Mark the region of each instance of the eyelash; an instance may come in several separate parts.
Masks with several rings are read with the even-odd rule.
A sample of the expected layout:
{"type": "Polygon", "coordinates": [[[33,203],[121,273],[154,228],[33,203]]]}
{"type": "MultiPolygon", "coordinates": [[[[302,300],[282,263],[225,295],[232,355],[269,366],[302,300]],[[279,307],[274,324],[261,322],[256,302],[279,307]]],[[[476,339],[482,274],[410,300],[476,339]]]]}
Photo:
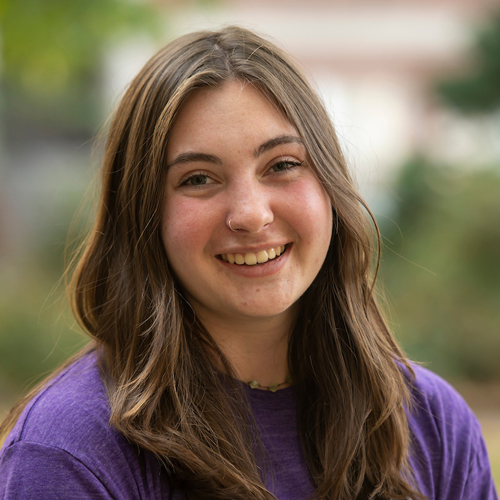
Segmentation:
{"type": "Polygon", "coordinates": [[[209,178],[209,175],[206,174],[202,172],[195,172],[187,177],[187,178],[181,181],[180,186],[184,186],[195,187],[193,188],[199,187],[205,185],[205,184],[194,185],[194,184],[189,185],[188,182],[198,177],[209,178]]]}
{"type": "MultiPolygon", "coordinates": [[[[269,170],[271,170],[278,166],[287,166],[282,170],[275,171],[272,173],[279,175],[284,174],[288,172],[294,168],[302,166],[305,162],[303,161],[280,160],[275,163],[271,166],[269,170]]],[[[180,186],[187,186],[197,188],[207,184],[201,184],[195,185],[193,184],[189,185],[189,182],[197,177],[210,178],[209,175],[202,172],[195,172],[187,177],[187,178],[181,181],[180,186]]]]}
{"type": "Polygon", "coordinates": [[[270,169],[272,169],[277,166],[281,165],[285,165],[288,166],[284,169],[279,171],[274,172],[277,174],[285,173],[293,169],[293,168],[302,166],[304,163],[304,161],[299,161],[301,162],[296,161],[286,160],[280,160],[271,166],[270,169]]]}

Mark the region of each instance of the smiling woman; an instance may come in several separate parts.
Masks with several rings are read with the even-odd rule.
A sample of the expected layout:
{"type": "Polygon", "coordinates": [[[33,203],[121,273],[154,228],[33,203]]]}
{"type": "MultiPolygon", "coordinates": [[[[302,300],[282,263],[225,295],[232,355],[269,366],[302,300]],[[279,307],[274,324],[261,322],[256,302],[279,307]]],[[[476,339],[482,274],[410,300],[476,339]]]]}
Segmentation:
{"type": "MultiPolygon", "coordinates": [[[[329,197],[306,160],[307,154],[297,131],[267,99],[249,83],[233,79],[215,89],[196,90],[185,102],[171,130],[166,152],[168,166],[162,224],[162,237],[169,262],[184,291],[184,295],[213,338],[226,349],[229,341],[235,350],[246,345],[249,332],[242,332],[241,317],[251,318],[252,344],[258,336],[266,337],[287,335],[294,317],[298,300],[309,287],[318,273],[326,257],[332,235],[332,209],[329,197]]],[[[284,380],[288,372],[285,349],[281,354],[281,373],[265,375],[284,380]]],[[[234,366],[239,376],[244,380],[264,377],[262,373],[242,372],[242,366],[234,366]]]]}
{"type": "Polygon", "coordinates": [[[478,422],[458,395],[440,378],[408,361],[395,343],[374,299],[373,240],[380,248],[375,222],[352,183],[333,128],[319,99],[286,54],[252,32],[231,26],[219,32],[198,32],[175,40],[151,59],[131,84],[111,124],[103,165],[103,187],[99,212],[73,277],[72,297],[75,314],[94,342],[25,398],[3,423],[2,432],[7,435],[0,459],[0,497],[8,499],[70,498],[101,499],[361,499],[497,499],[478,422]]]}

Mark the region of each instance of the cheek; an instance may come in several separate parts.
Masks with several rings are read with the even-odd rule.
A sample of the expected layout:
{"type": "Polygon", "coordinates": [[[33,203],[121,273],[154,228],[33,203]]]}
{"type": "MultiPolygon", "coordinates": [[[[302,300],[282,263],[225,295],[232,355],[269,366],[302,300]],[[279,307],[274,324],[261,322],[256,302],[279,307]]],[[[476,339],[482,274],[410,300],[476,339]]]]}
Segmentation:
{"type": "Polygon", "coordinates": [[[204,212],[197,209],[192,199],[179,200],[171,200],[165,204],[163,211],[162,222],[162,237],[167,256],[173,266],[176,262],[188,256],[189,252],[198,247],[203,236],[203,230],[207,228],[204,218],[204,212]]]}
{"type": "Polygon", "coordinates": [[[315,178],[311,179],[305,179],[295,185],[293,191],[290,195],[287,207],[289,214],[293,214],[294,224],[301,239],[302,243],[309,245],[329,246],[332,232],[332,226],[333,222],[331,202],[327,194],[315,178]]]}

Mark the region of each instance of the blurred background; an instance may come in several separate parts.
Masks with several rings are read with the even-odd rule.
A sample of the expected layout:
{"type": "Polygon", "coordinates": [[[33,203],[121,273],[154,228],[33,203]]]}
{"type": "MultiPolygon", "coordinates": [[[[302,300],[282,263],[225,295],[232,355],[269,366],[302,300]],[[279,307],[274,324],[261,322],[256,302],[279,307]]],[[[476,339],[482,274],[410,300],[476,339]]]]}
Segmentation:
{"type": "Polygon", "coordinates": [[[378,218],[384,241],[380,282],[391,327],[411,358],[420,361],[453,383],[480,417],[497,481],[500,485],[500,4],[499,0],[243,0],[209,1],[155,0],[0,0],[0,418],[18,397],[87,341],[70,315],[64,291],[65,247],[78,245],[91,219],[98,186],[95,182],[101,148],[95,139],[130,79],[159,47],[184,32],[236,23],[264,33],[294,55],[322,97],[333,119],[360,189],[378,218]]]}

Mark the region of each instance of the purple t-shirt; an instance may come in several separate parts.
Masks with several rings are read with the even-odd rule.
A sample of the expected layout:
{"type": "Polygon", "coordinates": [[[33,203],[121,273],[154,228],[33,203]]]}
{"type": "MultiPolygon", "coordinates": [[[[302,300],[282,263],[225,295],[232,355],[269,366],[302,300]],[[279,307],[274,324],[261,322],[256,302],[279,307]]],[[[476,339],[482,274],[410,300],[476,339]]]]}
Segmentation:
{"type": "MultiPolygon", "coordinates": [[[[108,424],[110,412],[107,396],[93,355],[87,355],[61,374],[30,402],[5,442],[0,454],[0,498],[7,500],[31,500],[94,499],[105,500],[160,499],[185,500],[185,495],[169,486],[169,478],[153,455],[130,444],[108,424]]],[[[432,500],[497,500],[486,450],[478,422],[461,397],[443,380],[422,367],[415,367],[417,378],[414,394],[416,403],[414,413],[408,418],[415,448],[411,460],[420,490],[432,500]]],[[[274,393],[247,389],[263,443],[269,453],[269,476],[266,487],[280,500],[304,500],[315,491],[301,450],[297,432],[293,388],[284,389],[274,393]]]]}

